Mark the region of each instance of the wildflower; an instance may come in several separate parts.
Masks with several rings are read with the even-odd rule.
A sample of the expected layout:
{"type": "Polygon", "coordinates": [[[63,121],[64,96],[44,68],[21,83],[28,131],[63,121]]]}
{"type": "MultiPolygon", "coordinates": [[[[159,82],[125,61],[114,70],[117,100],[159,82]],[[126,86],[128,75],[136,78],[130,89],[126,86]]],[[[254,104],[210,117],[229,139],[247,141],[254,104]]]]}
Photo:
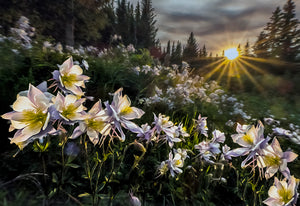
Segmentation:
{"type": "Polygon", "coordinates": [[[83,112],[86,108],[81,104],[86,100],[84,98],[80,99],[77,99],[77,97],[73,95],[67,95],[65,98],[59,91],[54,101],[54,105],[55,109],[52,113],[55,119],[63,119],[65,123],[69,124],[73,124],[75,120],[82,120],[83,118],[83,112]]]}
{"type": "Polygon", "coordinates": [[[113,100],[110,106],[108,103],[109,102],[105,102],[107,113],[116,128],[121,134],[121,138],[124,142],[125,138],[125,135],[121,127],[122,126],[127,129],[131,131],[136,131],[138,128],[138,126],[129,120],[131,120],[139,118],[144,114],[144,111],[140,109],[135,107],[131,107],[131,102],[128,96],[127,95],[123,96],[122,93],[123,88],[119,88],[114,94],[113,100]]]}
{"type": "Polygon", "coordinates": [[[225,139],[225,134],[221,132],[218,130],[214,130],[212,134],[213,134],[213,137],[212,142],[224,143],[225,139]]]}
{"type": "Polygon", "coordinates": [[[83,121],[80,122],[78,127],[75,128],[70,138],[73,139],[77,138],[77,137],[86,132],[89,137],[90,141],[95,145],[99,142],[99,134],[106,135],[108,135],[111,129],[111,125],[108,123],[109,119],[110,118],[106,115],[106,111],[102,109],[101,103],[100,99],[98,102],[93,105],[93,106],[84,117],[83,121]]]}
{"type": "Polygon", "coordinates": [[[83,71],[78,65],[73,65],[73,60],[71,56],[70,58],[66,60],[63,64],[59,66],[59,70],[55,70],[53,73],[53,78],[55,81],[54,85],[56,85],[65,92],[68,93],[72,93],[78,96],[83,96],[84,94],[81,89],[82,88],[80,87],[85,88],[85,81],[89,80],[89,76],[82,75],[83,71]]]}
{"type": "Polygon", "coordinates": [[[64,148],[64,152],[66,155],[75,157],[79,154],[80,150],[80,148],[75,144],[77,143],[72,142],[68,142],[66,145],[65,150],[64,148]]]}
{"type": "Polygon", "coordinates": [[[251,125],[253,126],[246,125],[242,125],[238,124],[236,130],[239,133],[232,135],[232,137],[233,141],[241,146],[242,146],[242,148],[234,149],[233,152],[237,155],[241,156],[249,154],[246,159],[242,162],[241,166],[244,167],[247,162],[251,159],[256,157],[257,153],[259,152],[266,147],[266,145],[270,138],[268,136],[265,140],[263,133],[264,132],[264,128],[263,124],[259,121],[257,126],[251,125]]]}
{"type": "Polygon", "coordinates": [[[14,102],[12,107],[14,111],[2,115],[2,118],[7,119],[11,121],[11,125],[9,131],[17,130],[13,138],[10,139],[11,143],[15,143],[22,150],[27,144],[31,142],[35,139],[41,138],[50,133],[54,132],[54,128],[49,124],[50,118],[50,114],[48,110],[51,104],[50,99],[41,91],[32,85],[30,83],[28,92],[24,92],[23,94],[17,96],[17,100],[14,102]],[[26,94],[26,96],[22,95],[26,94]]]}
{"type": "Polygon", "coordinates": [[[175,130],[176,136],[179,137],[180,136],[185,137],[189,137],[190,135],[186,132],[186,128],[184,127],[182,123],[179,123],[175,130]]]}
{"type": "Polygon", "coordinates": [[[158,115],[158,118],[154,113],[154,120],[153,124],[156,126],[154,126],[158,133],[161,133],[159,132],[164,131],[166,133],[173,133],[169,130],[172,130],[173,125],[174,125],[172,121],[169,121],[169,117],[161,114],[158,115]]]}
{"type": "Polygon", "coordinates": [[[174,175],[180,173],[182,173],[183,172],[181,168],[183,167],[183,164],[184,160],[182,158],[181,154],[175,152],[174,155],[175,153],[174,158],[172,152],[170,152],[169,155],[168,166],[172,177],[176,176],[174,175]]]}
{"type": "Polygon", "coordinates": [[[201,115],[200,113],[197,120],[194,120],[194,121],[196,125],[196,130],[201,134],[202,134],[207,137],[208,136],[207,131],[208,131],[207,124],[207,120],[206,122],[207,117],[201,117],[201,115]]]}
{"type": "Polygon", "coordinates": [[[159,174],[160,172],[159,176],[164,175],[166,174],[169,169],[168,166],[168,161],[165,161],[161,162],[160,166],[158,168],[159,174]]]}
{"type": "Polygon", "coordinates": [[[273,205],[280,206],[296,206],[298,195],[297,190],[299,183],[299,179],[297,179],[293,176],[292,175],[287,183],[286,180],[279,181],[276,177],[275,177],[273,186],[271,186],[268,192],[269,197],[265,200],[264,199],[263,203],[270,206],[275,206],[273,205]]]}
{"type": "Polygon", "coordinates": [[[82,60],[82,64],[87,71],[89,67],[89,66],[88,62],[86,60],[82,60]]]}
{"type": "Polygon", "coordinates": [[[276,135],[281,136],[286,136],[286,137],[290,138],[294,135],[292,135],[290,130],[288,130],[281,128],[277,127],[273,129],[273,133],[276,135]]]}
{"type": "Polygon", "coordinates": [[[290,151],[282,152],[282,150],[278,141],[275,137],[270,145],[268,146],[262,151],[262,155],[259,157],[258,166],[262,168],[267,167],[265,174],[266,179],[268,179],[272,177],[278,170],[287,178],[289,178],[290,174],[290,172],[287,166],[287,163],[292,161],[297,158],[298,155],[290,151]]]}
{"type": "Polygon", "coordinates": [[[138,129],[137,136],[137,137],[142,138],[143,138],[147,141],[150,141],[152,137],[153,133],[153,129],[152,131],[151,128],[148,124],[148,123],[141,125],[141,127],[139,131],[138,129]]]}
{"type": "Polygon", "coordinates": [[[130,200],[131,205],[134,206],[141,206],[141,202],[140,201],[137,197],[133,195],[132,190],[129,194],[130,200]]]}

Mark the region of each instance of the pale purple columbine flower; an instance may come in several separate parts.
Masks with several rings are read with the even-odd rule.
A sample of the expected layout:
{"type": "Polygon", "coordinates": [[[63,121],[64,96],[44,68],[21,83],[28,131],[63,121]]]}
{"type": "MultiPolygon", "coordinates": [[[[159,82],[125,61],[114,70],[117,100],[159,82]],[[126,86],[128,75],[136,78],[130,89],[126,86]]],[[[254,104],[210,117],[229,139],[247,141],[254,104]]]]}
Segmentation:
{"type": "Polygon", "coordinates": [[[121,136],[121,140],[124,141],[125,139],[125,135],[122,129],[122,127],[136,133],[138,132],[136,131],[141,129],[134,123],[129,120],[131,120],[140,118],[144,113],[144,111],[140,109],[135,107],[131,107],[131,102],[128,96],[126,95],[123,96],[122,93],[123,88],[119,88],[114,94],[113,100],[111,104],[107,102],[104,103],[106,107],[108,116],[112,119],[109,120],[114,124],[114,127],[120,132],[121,136]]]}
{"type": "Polygon", "coordinates": [[[49,107],[51,106],[51,102],[49,98],[41,91],[37,88],[30,84],[28,92],[26,91],[17,96],[17,100],[13,103],[12,107],[14,111],[2,115],[2,118],[7,119],[11,121],[11,125],[9,131],[17,130],[13,138],[10,138],[11,142],[16,144],[21,150],[29,143],[36,139],[40,139],[48,134],[56,132],[55,130],[49,122],[50,120],[50,116],[49,107]]]}
{"type": "Polygon", "coordinates": [[[292,175],[288,181],[288,183],[285,178],[284,180],[280,181],[275,177],[273,186],[271,186],[268,192],[269,197],[265,200],[264,199],[263,203],[270,206],[296,206],[297,202],[298,195],[297,190],[299,183],[299,179],[297,179],[293,176],[292,175]]]}
{"type": "Polygon", "coordinates": [[[259,121],[257,126],[241,125],[238,122],[236,130],[238,134],[231,135],[232,138],[234,142],[238,144],[243,147],[232,150],[232,153],[235,154],[234,157],[246,155],[248,154],[247,158],[242,162],[241,167],[245,167],[247,162],[251,159],[256,160],[257,156],[261,151],[263,149],[266,147],[270,137],[264,138],[264,128],[263,124],[259,121]]]}
{"type": "Polygon", "coordinates": [[[139,197],[134,196],[133,192],[131,190],[129,193],[129,197],[130,199],[129,200],[132,206],[141,206],[141,201],[137,198],[139,197]]]}
{"type": "Polygon", "coordinates": [[[100,138],[99,139],[99,134],[104,135],[104,136],[108,135],[112,127],[110,123],[109,122],[109,118],[106,113],[106,111],[102,109],[101,103],[100,99],[99,101],[95,103],[91,109],[84,116],[84,117],[83,121],[80,121],[79,126],[74,129],[73,134],[68,138],[74,139],[86,132],[91,142],[95,145],[99,142],[100,138]]]}
{"type": "Polygon", "coordinates": [[[85,92],[82,92],[81,87],[85,89],[85,81],[89,80],[90,79],[87,75],[82,75],[83,71],[80,66],[76,65],[73,64],[73,60],[71,56],[70,58],[66,60],[63,64],[59,66],[59,70],[55,70],[52,74],[53,74],[54,83],[53,86],[57,86],[63,91],[66,93],[71,93],[78,96],[83,96],[85,92]]]}
{"type": "Polygon", "coordinates": [[[220,146],[219,142],[220,143],[224,143],[225,139],[225,134],[221,132],[218,130],[214,130],[212,134],[213,134],[213,138],[210,140],[203,141],[196,145],[195,144],[195,149],[199,150],[199,154],[200,158],[204,159],[204,160],[209,163],[213,163],[215,162],[211,159],[216,159],[216,155],[221,153],[220,146]]]}
{"type": "Polygon", "coordinates": [[[154,113],[154,122],[153,122],[155,130],[156,130],[158,134],[159,133],[162,131],[166,133],[171,132],[172,128],[174,125],[172,121],[169,121],[169,117],[161,114],[158,115],[158,118],[154,113]]]}
{"type": "Polygon", "coordinates": [[[292,135],[290,130],[288,130],[281,128],[277,127],[273,129],[273,133],[276,135],[281,136],[286,136],[286,137],[290,138],[294,135],[292,135]]]}
{"type": "Polygon", "coordinates": [[[74,124],[76,121],[83,120],[84,116],[84,110],[86,109],[83,105],[84,101],[85,103],[85,98],[77,99],[77,97],[73,95],[68,95],[64,96],[59,92],[58,92],[56,98],[55,96],[53,108],[51,108],[53,117],[58,120],[62,120],[64,122],[62,123],[70,124],[74,124]]]}
{"type": "Polygon", "coordinates": [[[265,174],[265,178],[268,179],[272,177],[278,170],[287,178],[291,177],[290,176],[290,172],[288,166],[287,168],[287,163],[292,161],[296,159],[298,155],[293,152],[289,151],[283,152],[277,139],[275,138],[274,138],[271,144],[264,149],[262,150],[261,154],[258,158],[258,167],[263,168],[267,167],[265,174]]]}
{"type": "Polygon", "coordinates": [[[148,124],[148,123],[141,125],[141,127],[137,132],[137,137],[141,138],[147,141],[147,142],[151,141],[152,137],[154,133],[154,130],[152,129],[151,128],[148,124]]]}
{"type": "Polygon", "coordinates": [[[80,150],[80,148],[75,144],[77,143],[71,142],[67,142],[67,143],[64,149],[64,152],[66,155],[75,157],[79,154],[80,150]]]}
{"type": "Polygon", "coordinates": [[[179,123],[175,130],[176,136],[189,137],[190,135],[186,132],[186,128],[184,127],[182,123],[179,123]]]}
{"type": "Polygon", "coordinates": [[[207,137],[208,137],[207,131],[208,131],[207,123],[206,119],[208,118],[206,117],[201,117],[201,115],[200,113],[197,120],[194,119],[194,122],[196,126],[196,131],[197,131],[201,134],[202,134],[207,137]]]}

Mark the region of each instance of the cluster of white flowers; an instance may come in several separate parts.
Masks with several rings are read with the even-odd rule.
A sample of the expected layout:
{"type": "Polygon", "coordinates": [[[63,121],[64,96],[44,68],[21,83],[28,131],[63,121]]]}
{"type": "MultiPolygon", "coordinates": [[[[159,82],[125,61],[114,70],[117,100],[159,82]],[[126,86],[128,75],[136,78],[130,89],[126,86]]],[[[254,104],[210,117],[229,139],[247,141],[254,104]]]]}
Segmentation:
{"type": "Polygon", "coordinates": [[[152,67],[148,65],[144,65],[142,68],[138,67],[134,67],[133,70],[138,74],[142,73],[146,74],[150,74],[156,76],[162,75],[166,75],[167,79],[163,82],[161,82],[163,88],[167,88],[163,90],[156,85],[154,91],[154,95],[150,97],[141,99],[139,103],[144,103],[147,105],[158,103],[163,103],[167,104],[170,109],[174,109],[176,104],[181,105],[193,104],[197,101],[205,102],[213,104],[220,106],[219,107],[218,113],[222,114],[225,112],[221,109],[227,106],[224,110],[228,113],[228,108],[230,108],[229,114],[234,115],[238,115],[245,119],[251,119],[251,116],[243,110],[244,104],[236,98],[227,94],[221,88],[216,81],[206,82],[204,78],[197,75],[190,75],[190,70],[189,65],[185,62],[183,62],[181,68],[181,72],[178,65],[173,65],[170,67],[156,66],[152,67]]]}
{"type": "Polygon", "coordinates": [[[284,137],[288,139],[294,143],[300,145],[300,126],[295,124],[291,123],[288,125],[288,129],[283,128],[280,126],[281,124],[280,120],[276,120],[272,114],[270,117],[264,119],[265,124],[270,125],[272,128],[273,133],[272,134],[273,136],[277,136],[284,137]]]}
{"type": "Polygon", "coordinates": [[[17,27],[15,28],[11,28],[11,31],[13,35],[13,40],[25,47],[25,48],[29,49],[32,47],[31,40],[32,42],[31,38],[35,35],[35,28],[30,26],[29,20],[27,17],[23,16],[21,16],[17,23],[17,27]]]}

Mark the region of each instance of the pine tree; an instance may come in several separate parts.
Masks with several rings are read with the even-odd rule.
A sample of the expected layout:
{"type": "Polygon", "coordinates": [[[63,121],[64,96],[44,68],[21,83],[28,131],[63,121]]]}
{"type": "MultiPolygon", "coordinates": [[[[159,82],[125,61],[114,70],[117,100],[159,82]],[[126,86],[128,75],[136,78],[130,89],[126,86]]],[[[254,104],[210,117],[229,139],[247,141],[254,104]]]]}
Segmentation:
{"type": "Polygon", "coordinates": [[[202,49],[202,57],[207,57],[208,54],[206,50],[205,43],[202,49]]]}
{"type": "Polygon", "coordinates": [[[258,38],[253,47],[253,50],[255,55],[260,58],[264,58],[268,57],[268,49],[267,38],[267,34],[263,31],[259,34],[258,38]]]}
{"type": "Polygon", "coordinates": [[[241,55],[242,51],[241,46],[239,43],[237,49],[239,55],[241,55]]]}
{"type": "Polygon", "coordinates": [[[196,58],[198,55],[198,49],[196,40],[193,33],[192,31],[187,41],[187,44],[183,51],[183,60],[188,60],[196,58]]]}
{"type": "Polygon", "coordinates": [[[167,52],[166,50],[167,55],[171,55],[171,52],[170,39],[167,43],[167,52]]]}
{"type": "Polygon", "coordinates": [[[287,3],[284,5],[283,10],[283,17],[281,34],[282,52],[281,50],[282,59],[286,61],[294,61],[298,53],[299,55],[300,43],[300,30],[296,27],[300,24],[297,18],[295,18],[295,3],[291,0],[287,0],[287,3]]]}
{"type": "Polygon", "coordinates": [[[212,52],[210,52],[209,57],[212,57],[212,52]]]}
{"type": "Polygon", "coordinates": [[[126,1],[127,0],[118,0],[116,11],[116,21],[117,19],[116,28],[117,34],[121,36],[125,44],[127,43],[127,39],[129,32],[129,14],[128,7],[126,1]]]}
{"type": "Polygon", "coordinates": [[[171,62],[175,64],[180,64],[182,60],[181,57],[182,51],[182,47],[180,42],[178,41],[177,40],[177,44],[175,49],[173,53],[172,54],[171,58],[171,62]]]}
{"type": "Polygon", "coordinates": [[[152,4],[151,0],[142,0],[142,8],[141,19],[141,23],[139,26],[138,32],[140,33],[140,39],[138,39],[138,46],[144,48],[150,48],[156,45],[156,34],[158,29],[156,28],[155,23],[156,25],[156,21],[155,19],[156,15],[152,6],[152,4]]]}
{"type": "Polygon", "coordinates": [[[282,27],[282,15],[281,10],[278,6],[274,12],[273,12],[269,22],[268,22],[266,27],[265,30],[268,35],[267,36],[266,45],[267,43],[268,51],[268,56],[272,58],[280,58],[280,49],[281,51],[280,39],[282,27]]]}
{"type": "Polygon", "coordinates": [[[245,56],[249,56],[250,52],[250,48],[249,41],[247,41],[244,47],[243,55],[245,56]]]}

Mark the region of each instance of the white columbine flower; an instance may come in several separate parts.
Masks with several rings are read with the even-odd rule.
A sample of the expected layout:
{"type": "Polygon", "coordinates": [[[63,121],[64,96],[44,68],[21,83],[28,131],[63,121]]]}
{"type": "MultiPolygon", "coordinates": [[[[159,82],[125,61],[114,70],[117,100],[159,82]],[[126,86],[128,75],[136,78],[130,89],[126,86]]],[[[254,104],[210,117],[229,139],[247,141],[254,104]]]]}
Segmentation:
{"type": "Polygon", "coordinates": [[[71,137],[69,138],[73,139],[77,138],[79,136],[85,132],[86,132],[89,137],[90,141],[95,145],[99,142],[100,138],[99,139],[99,134],[104,135],[104,136],[108,135],[111,129],[111,124],[107,122],[109,121],[109,117],[107,116],[106,111],[102,109],[101,103],[100,99],[99,101],[95,103],[93,107],[89,110],[87,114],[84,115],[84,119],[80,122],[78,127],[75,128],[71,137]]]}
{"type": "Polygon", "coordinates": [[[264,199],[263,203],[270,206],[296,206],[297,203],[297,199],[298,195],[297,190],[299,183],[299,179],[294,178],[292,175],[287,183],[286,180],[279,181],[275,176],[274,184],[275,185],[271,186],[268,192],[269,197],[265,200],[264,199]]]}
{"type": "Polygon", "coordinates": [[[130,121],[131,120],[140,118],[144,113],[144,111],[140,109],[135,107],[131,107],[131,102],[128,96],[126,95],[123,96],[122,93],[123,88],[119,88],[114,94],[113,100],[110,106],[108,102],[105,102],[106,110],[107,108],[107,112],[108,116],[112,119],[110,121],[114,124],[115,128],[119,131],[121,135],[121,138],[124,142],[125,138],[125,135],[121,127],[122,126],[127,129],[133,132],[135,132],[140,129],[137,125],[130,121]]]}
{"type": "Polygon", "coordinates": [[[59,70],[55,70],[53,73],[53,78],[55,81],[54,85],[56,85],[65,92],[68,93],[72,93],[75,95],[79,96],[83,96],[84,94],[81,89],[82,88],[80,87],[85,88],[85,81],[86,81],[90,79],[88,76],[82,75],[83,71],[80,66],[76,65],[73,64],[73,60],[71,56],[70,58],[66,60],[63,64],[59,66],[59,70]]]}
{"type": "Polygon", "coordinates": [[[50,117],[50,113],[48,110],[51,105],[50,99],[41,91],[32,85],[30,83],[28,92],[25,92],[27,96],[19,95],[17,96],[17,100],[13,103],[12,107],[14,111],[2,115],[2,118],[7,119],[11,121],[10,131],[16,129],[18,130],[15,134],[13,138],[10,139],[12,144],[13,143],[19,146],[20,149],[23,149],[27,144],[31,142],[35,139],[41,138],[49,133],[54,132],[54,128],[49,123],[50,117]]]}
{"type": "Polygon", "coordinates": [[[287,178],[291,177],[290,176],[290,172],[287,166],[287,163],[292,161],[296,159],[298,155],[293,152],[289,151],[283,152],[277,139],[275,138],[274,138],[271,144],[264,149],[259,157],[258,162],[258,166],[262,168],[267,167],[265,174],[266,179],[268,179],[272,177],[278,170],[287,178]]]}

